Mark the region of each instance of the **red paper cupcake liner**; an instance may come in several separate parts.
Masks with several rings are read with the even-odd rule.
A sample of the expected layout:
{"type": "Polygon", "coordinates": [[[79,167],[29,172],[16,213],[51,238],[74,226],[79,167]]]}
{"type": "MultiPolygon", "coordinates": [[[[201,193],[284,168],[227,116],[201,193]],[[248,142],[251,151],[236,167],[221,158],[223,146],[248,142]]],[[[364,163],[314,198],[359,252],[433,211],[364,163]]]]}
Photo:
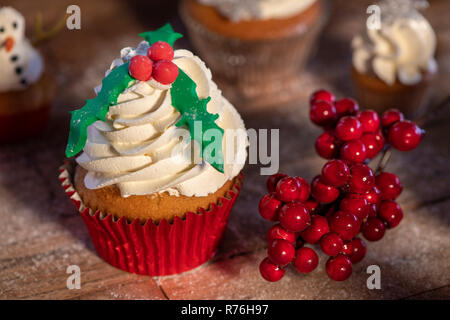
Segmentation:
{"type": "Polygon", "coordinates": [[[125,218],[116,219],[110,214],[95,211],[85,206],[81,198],[74,188],[72,177],[73,164],[66,162],[60,169],[59,179],[66,193],[78,209],[85,223],[97,252],[105,261],[122,270],[142,275],[159,276],[177,274],[196,268],[209,260],[215,255],[219,243],[225,230],[229,214],[240,191],[243,177],[242,172],[237,178],[233,186],[227,193],[227,197],[221,197],[217,203],[211,203],[209,211],[201,208],[197,213],[187,212],[183,219],[176,217],[172,223],[164,220],[157,224],[149,220],[143,225],[137,218],[130,222],[125,218]]]}

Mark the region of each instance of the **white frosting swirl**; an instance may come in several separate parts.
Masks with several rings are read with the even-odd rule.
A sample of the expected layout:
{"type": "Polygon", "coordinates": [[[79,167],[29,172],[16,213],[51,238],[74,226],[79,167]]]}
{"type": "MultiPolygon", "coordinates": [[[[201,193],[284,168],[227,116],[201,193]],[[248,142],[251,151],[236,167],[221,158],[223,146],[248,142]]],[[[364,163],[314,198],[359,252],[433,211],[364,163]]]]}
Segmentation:
{"type": "MultiPolygon", "coordinates": [[[[173,62],[189,76],[197,85],[197,93],[200,98],[212,97],[207,106],[208,112],[220,115],[216,123],[225,130],[223,141],[224,163],[224,173],[219,172],[206,162],[194,163],[189,154],[194,145],[188,138],[190,133],[184,128],[177,128],[175,125],[180,118],[180,114],[171,104],[170,86],[162,86],[153,80],[146,82],[137,81],[119,96],[117,105],[111,106],[104,122],[98,121],[88,127],[88,139],[83,153],[76,159],[79,165],[88,170],[85,180],[86,188],[95,189],[115,184],[120,190],[123,197],[168,192],[172,195],[205,196],[216,191],[229,180],[237,176],[246,162],[248,140],[243,121],[235,109],[221,94],[216,85],[211,79],[211,73],[200,59],[187,50],[176,50],[173,62]],[[230,133],[238,135],[234,139],[230,133]]],[[[129,60],[133,56],[147,51],[148,43],[143,41],[137,49],[126,48],[122,50],[122,59],[114,59],[111,69],[129,60]]]]}
{"type": "Polygon", "coordinates": [[[198,0],[203,4],[216,7],[219,12],[233,21],[252,20],[258,20],[276,18],[288,18],[300,13],[309,7],[317,0],[198,0]]]}
{"type": "Polygon", "coordinates": [[[0,8],[0,43],[0,92],[4,92],[23,89],[35,82],[40,78],[43,71],[43,59],[39,53],[24,36],[25,28],[25,21],[23,16],[16,10],[10,7],[0,8]]]}
{"type": "MultiPolygon", "coordinates": [[[[357,36],[352,40],[353,56],[353,65],[358,72],[363,73],[373,72],[376,76],[389,85],[392,85],[397,79],[402,83],[406,85],[411,85],[419,83],[422,78],[422,72],[436,73],[437,69],[437,64],[434,57],[436,46],[436,36],[429,22],[418,12],[413,8],[409,7],[407,13],[394,15],[391,13],[387,19],[382,20],[381,28],[377,29],[373,28],[367,28],[363,34],[357,36]]],[[[389,11],[382,9],[381,16],[389,11]]]]}

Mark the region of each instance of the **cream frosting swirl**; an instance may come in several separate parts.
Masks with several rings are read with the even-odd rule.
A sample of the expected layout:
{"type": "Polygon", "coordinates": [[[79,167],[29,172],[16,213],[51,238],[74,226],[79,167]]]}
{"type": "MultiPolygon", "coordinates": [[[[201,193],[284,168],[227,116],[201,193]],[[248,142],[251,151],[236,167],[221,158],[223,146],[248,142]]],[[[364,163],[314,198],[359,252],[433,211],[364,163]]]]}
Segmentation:
{"type": "MultiPolygon", "coordinates": [[[[170,85],[164,86],[152,80],[147,82],[137,81],[119,96],[117,104],[110,107],[105,121],[98,121],[88,127],[88,138],[83,152],[76,160],[80,166],[88,170],[85,180],[86,188],[95,189],[115,184],[120,189],[122,197],[167,192],[171,195],[205,196],[218,190],[227,181],[237,176],[244,166],[247,155],[248,138],[243,121],[237,111],[223,96],[212,79],[211,72],[200,59],[187,50],[176,50],[173,62],[189,76],[197,85],[197,93],[200,98],[212,97],[207,106],[208,112],[220,114],[216,122],[225,132],[223,139],[224,165],[224,174],[218,171],[205,161],[192,161],[189,151],[196,146],[189,138],[189,133],[187,129],[174,126],[180,118],[179,112],[171,105],[170,85]]],[[[129,60],[133,56],[147,51],[148,43],[144,41],[136,49],[126,48],[122,50],[122,58],[113,61],[111,69],[129,60]]]]}
{"type": "Polygon", "coordinates": [[[252,20],[258,20],[276,18],[288,18],[300,13],[305,10],[317,0],[199,0],[201,3],[216,7],[219,12],[228,18],[233,21],[252,20]]]}
{"type": "Polygon", "coordinates": [[[437,69],[437,64],[434,57],[436,48],[436,36],[429,22],[409,3],[407,9],[394,9],[400,7],[399,3],[387,2],[381,5],[381,17],[386,16],[381,21],[381,28],[373,28],[367,27],[363,33],[354,37],[352,41],[353,55],[353,66],[359,73],[367,73],[371,71],[384,82],[391,86],[397,80],[406,85],[418,84],[422,78],[422,72],[436,73],[437,69]]]}

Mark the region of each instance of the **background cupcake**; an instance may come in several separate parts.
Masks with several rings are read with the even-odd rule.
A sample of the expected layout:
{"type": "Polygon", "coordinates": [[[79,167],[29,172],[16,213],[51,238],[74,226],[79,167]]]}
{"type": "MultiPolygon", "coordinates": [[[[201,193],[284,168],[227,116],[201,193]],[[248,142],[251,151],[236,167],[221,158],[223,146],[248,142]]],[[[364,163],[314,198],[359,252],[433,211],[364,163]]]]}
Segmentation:
{"type": "Polygon", "coordinates": [[[233,99],[247,105],[268,105],[292,100],[298,87],[297,78],[314,45],[316,39],[324,24],[327,11],[326,2],[321,0],[284,0],[280,1],[268,0],[259,1],[249,0],[244,1],[182,0],[180,10],[181,16],[187,27],[193,44],[201,56],[212,69],[216,78],[228,88],[233,85],[233,89],[226,91],[233,99]]]}
{"type": "Polygon", "coordinates": [[[372,25],[368,25],[362,34],[355,37],[352,42],[353,54],[353,78],[356,86],[358,98],[363,107],[376,109],[381,111],[394,107],[410,114],[415,112],[426,102],[428,91],[433,77],[437,71],[437,64],[435,59],[436,43],[436,36],[430,24],[416,9],[426,6],[426,1],[413,1],[409,0],[393,1],[380,2],[381,14],[381,28],[376,28],[372,25]]]}
{"type": "Polygon", "coordinates": [[[76,154],[81,145],[83,152],[76,160],[78,164],[74,173],[70,167],[65,167],[62,174],[63,185],[82,213],[97,251],[106,261],[124,270],[141,274],[162,275],[177,273],[191,269],[210,259],[214,254],[225,227],[229,212],[239,192],[242,178],[240,174],[246,159],[247,137],[243,121],[235,109],[223,96],[211,78],[211,74],[202,61],[187,50],[172,51],[171,44],[179,36],[167,25],[157,31],[141,34],[147,41],[141,42],[137,48],[123,48],[120,59],[114,60],[101,86],[96,88],[97,97],[87,101],[85,107],[72,113],[72,122],[67,151],[68,156],[76,154]],[[220,145],[214,157],[205,150],[212,146],[205,138],[211,128],[220,134],[214,142],[220,145]],[[105,118],[96,121],[85,115],[100,105],[107,105],[105,118]],[[124,251],[111,251],[107,244],[112,241],[124,251]],[[193,130],[202,130],[202,147],[193,130]],[[199,121],[202,128],[193,128],[199,121]],[[229,131],[237,135],[228,135],[229,131]]]}
{"type": "Polygon", "coordinates": [[[0,141],[5,142],[20,140],[34,135],[43,129],[49,117],[51,101],[54,93],[54,82],[49,74],[44,73],[44,61],[40,54],[25,37],[25,19],[18,11],[10,7],[2,7],[0,11],[0,75],[0,130],[0,141]]]}

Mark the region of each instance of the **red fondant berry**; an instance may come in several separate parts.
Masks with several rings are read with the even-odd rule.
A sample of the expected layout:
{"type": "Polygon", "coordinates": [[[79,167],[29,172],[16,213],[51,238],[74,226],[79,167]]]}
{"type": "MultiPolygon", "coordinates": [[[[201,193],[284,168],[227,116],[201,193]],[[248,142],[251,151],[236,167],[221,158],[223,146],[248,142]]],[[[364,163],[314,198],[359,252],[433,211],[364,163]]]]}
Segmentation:
{"type": "Polygon", "coordinates": [[[369,206],[366,199],[365,199],[364,195],[359,194],[355,194],[351,193],[353,194],[348,194],[341,200],[340,205],[340,210],[348,212],[353,214],[357,217],[359,221],[363,221],[368,216],[369,210],[369,206]]]}
{"type": "Polygon", "coordinates": [[[313,271],[318,265],[319,259],[317,253],[312,249],[308,247],[301,247],[303,248],[299,248],[296,252],[295,258],[293,262],[293,265],[299,272],[304,273],[309,273],[313,271]]]}
{"type": "Polygon", "coordinates": [[[360,121],[355,117],[351,116],[345,116],[340,118],[336,125],[335,132],[336,135],[340,140],[347,141],[359,139],[362,135],[363,131],[360,121]]]}
{"type": "Polygon", "coordinates": [[[388,128],[396,122],[404,120],[404,115],[397,109],[389,109],[383,113],[381,119],[381,123],[384,128],[388,128]]]}
{"type": "Polygon", "coordinates": [[[313,180],[311,186],[311,191],[312,195],[318,202],[323,203],[330,203],[336,200],[338,197],[340,193],[339,189],[335,187],[328,185],[322,181],[322,180],[321,176],[316,176],[313,180]]]}
{"type": "Polygon", "coordinates": [[[331,160],[324,165],[322,169],[322,175],[323,181],[330,185],[335,187],[339,187],[343,185],[347,182],[349,175],[349,169],[345,162],[341,160],[331,160]]]}
{"type": "Polygon", "coordinates": [[[386,222],[389,228],[393,228],[397,226],[401,221],[403,217],[403,212],[400,206],[394,201],[388,201],[390,200],[386,201],[382,201],[380,205],[378,214],[381,219],[386,222]]]}
{"type": "Polygon", "coordinates": [[[339,147],[340,143],[339,141],[334,134],[330,131],[326,131],[321,134],[317,139],[315,143],[315,148],[318,155],[326,159],[331,159],[336,158],[339,152],[339,147]]]}
{"type": "Polygon", "coordinates": [[[378,218],[374,217],[369,217],[365,223],[362,226],[361,230],[363,235],[367,240],[372,241],[377,241],[381,239],[384,235],[385,233],[385,226],[383,222],[383,221],[378,218]]]}
{"type": "Polygon", "coordinates": [[[351,166],[350,171],[350,176],[348,184],[352,192],[357,193],[364,193],[370,190],[374,187],[375,183],[375,178],[372,169],[366,165],[358,163],[351,166]]]}
{"type": "Polygon", "coordinates": [[[321,100],[313,103],[311,107],[309,115],[312,122],[319,126],[330,126],[334,124],[337,119],[337,114],[334,106],[330,103],[326,101],[321,100]]]}
{"type": "Polygon", "coordinates": [[[295,177],[297,180],[300,186],[300,193],[297,200],[298,200],[303,203],[305,203],[309,198],[311,193],[311,189],[310,185],[307,180],[301,177],[295,177]]]}
{"type": "Polygon", "coordinates": [[[299,182],[296,178],[292,177],[286,177],[284,178],[283,178],[279,181],[278,182],[276,186],[276,194],[278,198],[282,201],[287,202],[293,201],[298,199],[300,195],[300,187],[301,187],[299,182]]]}
{"type": "Polygon", "coordinates": [[[349,256],[351,263],[355,264],[361,261],[365,257],[366,253],[366,246],[363,240],[359,238],[356,238],[351,241],[352,249],[353,253],[349,256]]]}
{"type": "Polygon", "coordinates": [[[317,209],[319,206],[319,202],[316,200],[312,198],[309,198],[304,204],[309,212],[312,213],[314,213],[317,209]]]}
{"type": "Polygon", "coordinates": [[[274,224],[269,230],[267,234],[267,241],[269,245],[275,240],[280,239],[285,240],[293,244],[296,242],[296,237],[295,233],[288,231],[285,229],[279,224],[274,224]]]}
{"type": "Polygon", "coordinates": [[[375,181],[376,185],[379,189],[381,193],[381,198],[384,200],[395,200],[401,193],[403,188],[399,178],[395,174],[387,172],[382,172],[376,176],[375,181]]]}
{"type": "Polygon", "coordinates": [[[343,240],[347,241],[352,239],[358,232],[360,227],[360,223],[358,219],[355,215],[348,212],[343,211],[339,211],[330,217],[329,224],[330,230],[337,233],[341,236],[343,240]]]}
{"type": "Polygon", "coordinates": [[[379,205],[382,199],[381,198],[381,193],[378,187],[376,186],[373,187],[373,188],[365,193],[364,196],[368,204],[374,204],[377,206],[379,205]]]}
{"type": "Polygon", "coordinates": [[[310,100],[310,104],[311,106],[317,101],[321,100],[326,101],[330,103],[334,103],[335,99],[334,95],[331,93],[325,90],[318,90],[312,94],[310,100]]]}
{"type": "Polygon", "coordinates": [[[320,246],[323,252],[326,254],[330,256],[335,256],[339,254],[342,250],[343,244],[344,246],[344,242],[340,236],[336,233],[332,232],[325,235],[321,238],[320,242],[320,246]]]}
{"type": "Polygon", "coordinates": [[[156,62],[162,60],[166,60],[170,61],[173,59],[174,55],[174,51],[172,47],[169,43],[161,41],[157,41],[148,49],[147,54],[150,59],[156,62]]]}
{"type": "Polygon", "coordinates": [[[281,266],[285,266],[290,263],[293,259],[295,255],[295,249],[293,244],[286,240],[281,239],[278,239],[269,244],[268,250],[268,256],[271,261],[275,264],[281,266]]]}
{"type": "Polygon", "coordinates": [[[176,79],[178,77],[179,71],[178,67],[171,61],[165,60],[161,60],[157,62],[156,61],[154,68],[153,74],[152,75],[155,80],[165,85],[173,83],[176,79]]]}
{"type": "Polygon", "coordinates": [[[362,127],[362,131],[365,133],[375,133],[379,130],[380,124],[380,120],[378,114],[373,110],[362,110],[364,111],[360,111],[356,114],[356,118],[360,121],[362,127]]]}
{"type": "Polygon", "coordinates": [[[418,146],[421,140],[423,133],[423,131],[415,124],[413,122],[404,120],[394,123],[389,130],[388,139],[389,143],[395,148],[401,151],[408,151],[412,150],[418,146]]]}
{"type": "Polygon", "coordinates": [[[356,101],[350,98],[344,98],[335,102],[335,106],[337,113],[339,117],[351,115],[357,114],[355,113],[359,111],[359,106],[356,101]]]}
{"type": "Polygon", "coordinates": [[[379,152],[383,149],[384,145],[384,138],[383,138],[376,133],[364,133],[360,139],[364,144],[366,151],[366,158],[371,159],[378,155],[379,152]]]}
{"type": "Polygon", "coordinates": [[[328,275],[332,280],[339,281],[343,281],[349,278],[352,273],[352,264],[349,258],[343,255],[339,255],[335,257],[330,257],[326,264],[326,271],[328,275]]]}
{"type": "Polygon", "coordinates": [[[151,60],[146,56],[142,55],[136,55],[130,60],[129,67],[129,72],[131,76],[135,79],[142,81],[148,81],[151,77],[153,68],[153,64],[151,60]]]}
{"type": "Polygon", "coordinates": [[[378,213],[378,206],[375,204],[369,204],[368,215],[368,217],[377,217],[378,213]]]}
{"type": "Polygon", "coordinates": [[[327,219],[325,217],[318,215],[312,215],[311,218],[311,224],[303,231],[300,234],[303,240],[308,243],[313,244],[317,243],[321,238],[321,237],[329,232],[329,227],[327,219]]]}
{"type": "Polygon", "coordinates": [[[304,205],[297,201],[293,201],[295,202],[290,202],[285,204],[280,210],[279,215],[279,219],[281,226],[289,231],[294,232],[300,232],[304,230],[310,223],[310,217],[309,213],[304,205]]]}
{"type": "Polygon", "coordinates": [[[264,279],[271,282],[275,282],[280,280],[284,275],[285,274],[285,270],[271,262],[269,258],[265,258],[261,263],[259,267],[260,271],[261,274],[264,279]]]}
{"type": "Polygon", "coordinates": [[[364,162],[367,157],[367,154],[366,149],[364,143],[360,140],[353,140],[345,143],[340,150],[340,153],[341,159],[346,160],[353,162],[358,163],[364,162]]]}
{"type": "Polygon", "coordinates": [[[278,218],[278,212],[282,205],[281,201],[277,199],[275,193],[271,193],[266,195],[260,200],[258,208],[259,210],[260,215],[265,219],[271,221],[276,221],[278,218]]]}
{"type": "Polygon", "coordinates": [[[349,257],[353,252],[353,247],[351,241],[346,241],[348,242],[345,242],[340,253],[349,257]]]}
{"type": "Polygon", "coordinates": [[[271,175],[268,179],[266,183],[267,189],[269,193],[274,192],[276,191],[276,187],[277,183],[283,178],[288,176],[287,175],[283,173],[278,173],[271,175]]]}

